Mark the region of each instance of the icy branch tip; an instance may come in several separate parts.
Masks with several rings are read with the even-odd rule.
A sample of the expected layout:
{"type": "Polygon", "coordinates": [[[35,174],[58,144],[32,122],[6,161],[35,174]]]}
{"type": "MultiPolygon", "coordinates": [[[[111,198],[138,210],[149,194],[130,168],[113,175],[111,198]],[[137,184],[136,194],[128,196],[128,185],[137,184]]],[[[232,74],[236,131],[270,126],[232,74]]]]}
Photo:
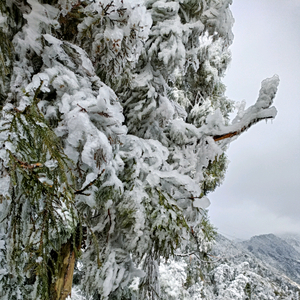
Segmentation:
{"type": "Polygon", "coordinates": [[[274,97],[275,97],[279,83],[280,80],[278,75],[274,75],[273,77],[269,78],[266,79],[262,81],[258,99],[255,105],[257,107],[263,109],[270,107],[272,105],[274,97]]]}

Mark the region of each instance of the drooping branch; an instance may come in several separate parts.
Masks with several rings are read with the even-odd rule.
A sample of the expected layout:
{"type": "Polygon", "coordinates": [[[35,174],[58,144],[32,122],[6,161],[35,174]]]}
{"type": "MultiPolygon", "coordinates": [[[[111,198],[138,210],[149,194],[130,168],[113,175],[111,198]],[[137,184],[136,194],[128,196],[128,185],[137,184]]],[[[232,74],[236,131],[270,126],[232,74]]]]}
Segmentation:
{"type": "Polygon", "coordinates": [[[245,126],[238,131],[229,132],[221,135],[217,135],[213,136],[214,141],[219,141],[239,135],[248,129],[253,125],[257,123],[262,120],[272,119],[275,117],[271,116],[268,116],[270,117],[265,117],[256,119],[251,122],[246,126],[245,126]]]}
{"type": "Polygon", "coordinates": [[[245,111],[240,111],[237,117],[233,120],[232,124],[227,126],[223,125],[214,126],[217,124],[223,124],[220,120],[222,117],[220,113],[216,111],[214,115],[209,116],[207,119],[207,125],[205,129],[207,135],[213,136],[214,141],[219,141],[231,138],[240,134],[245,131],[253,125],[257,123],[262,120],[274,119],[277,113],[276,107],[270,107],[276,94],[279,82],[279,78],[276,74],[272,77],[264,80],[262,84],[257,102],[252,106],[251,106],[245,111]]]}

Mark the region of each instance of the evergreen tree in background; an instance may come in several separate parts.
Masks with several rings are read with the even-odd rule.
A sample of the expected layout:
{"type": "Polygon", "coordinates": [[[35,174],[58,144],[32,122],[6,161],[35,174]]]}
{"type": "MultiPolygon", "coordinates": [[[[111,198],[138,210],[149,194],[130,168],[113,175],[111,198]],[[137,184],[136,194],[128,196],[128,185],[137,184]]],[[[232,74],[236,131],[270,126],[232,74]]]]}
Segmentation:
{"type": "Polygon", "coordinates": [[[0,157],[1,161],[0,202],[0,299],[66,299],[71,292],[74,265],[80,266],[76,279],[83,293],[96,299],[159,299],[161,293],[159,283],[159,265],[161,260],[181,254],[196,253],[201,261],[205,258],[214,234],[205,214],[210,200],[205,196],[217,187],[223,179],[227,163],[224,152],[231,141],[257,121],[276,117],[276,109],[271,107],[279,81],[277,76],[264,80],[256,103],[247,109],[240,105],[236,118],[230,123],[228,116],[235,104],[226,98],[224,86],[221,81],[230,59],[229,47],[233,37],[231,30],[233,20],[229,7],[231,0],[144,1],[140,0],[7,0],[0,2],[0,157]],[[127,287],[136,282],[134,291],[127,287]]]}

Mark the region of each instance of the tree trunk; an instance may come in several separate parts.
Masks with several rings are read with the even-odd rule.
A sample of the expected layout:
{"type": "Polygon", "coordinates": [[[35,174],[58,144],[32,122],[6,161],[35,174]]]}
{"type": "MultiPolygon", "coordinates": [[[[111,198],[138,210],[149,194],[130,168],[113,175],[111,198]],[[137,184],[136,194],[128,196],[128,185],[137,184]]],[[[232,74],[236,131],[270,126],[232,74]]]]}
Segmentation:
{"type": "Polygon", "coordinates": [[[50,280],[49,284],[50,290],[49,294],[51,300],[65,300],[71,293],[74,269],[75,265],[76,257],[76,251],[73,245],[73,239],[71,238],[63,245],[58,253],[53,251],[51,254],[51,260],[53,260],[49,263],[50,269],[49,280],[50,280]]]}

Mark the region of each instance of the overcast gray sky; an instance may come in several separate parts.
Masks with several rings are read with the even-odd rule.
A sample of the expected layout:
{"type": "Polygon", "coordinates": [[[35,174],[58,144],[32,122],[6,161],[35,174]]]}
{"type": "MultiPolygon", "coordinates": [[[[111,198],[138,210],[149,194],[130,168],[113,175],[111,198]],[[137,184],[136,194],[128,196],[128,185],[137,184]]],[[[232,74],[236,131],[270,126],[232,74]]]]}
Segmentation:
{"type": "Polygon", "coordinates": [[[209,213],[211,221],[226,237],[247,239],[254,235],[269,233],[282,233],[287,232],[300,233],[300,99],[300,0],[235,0],[231,8],[235,21],[233,30],[235,37],[231,47],[232,55],[232,61],[224,81],[227,86],[227,96],[231,99],[237,101],[246,100],[247,106],[252,105],[256,101],[262,80],[275,74],[279,75],[281,81],[274,104],[278,110],[278,114],[275,120],[267,123],[263,122],[255,125],[231,144],[227,154],[230,161],[225,180],[222,186],[209,195],[211,202],[209,213]]]}

